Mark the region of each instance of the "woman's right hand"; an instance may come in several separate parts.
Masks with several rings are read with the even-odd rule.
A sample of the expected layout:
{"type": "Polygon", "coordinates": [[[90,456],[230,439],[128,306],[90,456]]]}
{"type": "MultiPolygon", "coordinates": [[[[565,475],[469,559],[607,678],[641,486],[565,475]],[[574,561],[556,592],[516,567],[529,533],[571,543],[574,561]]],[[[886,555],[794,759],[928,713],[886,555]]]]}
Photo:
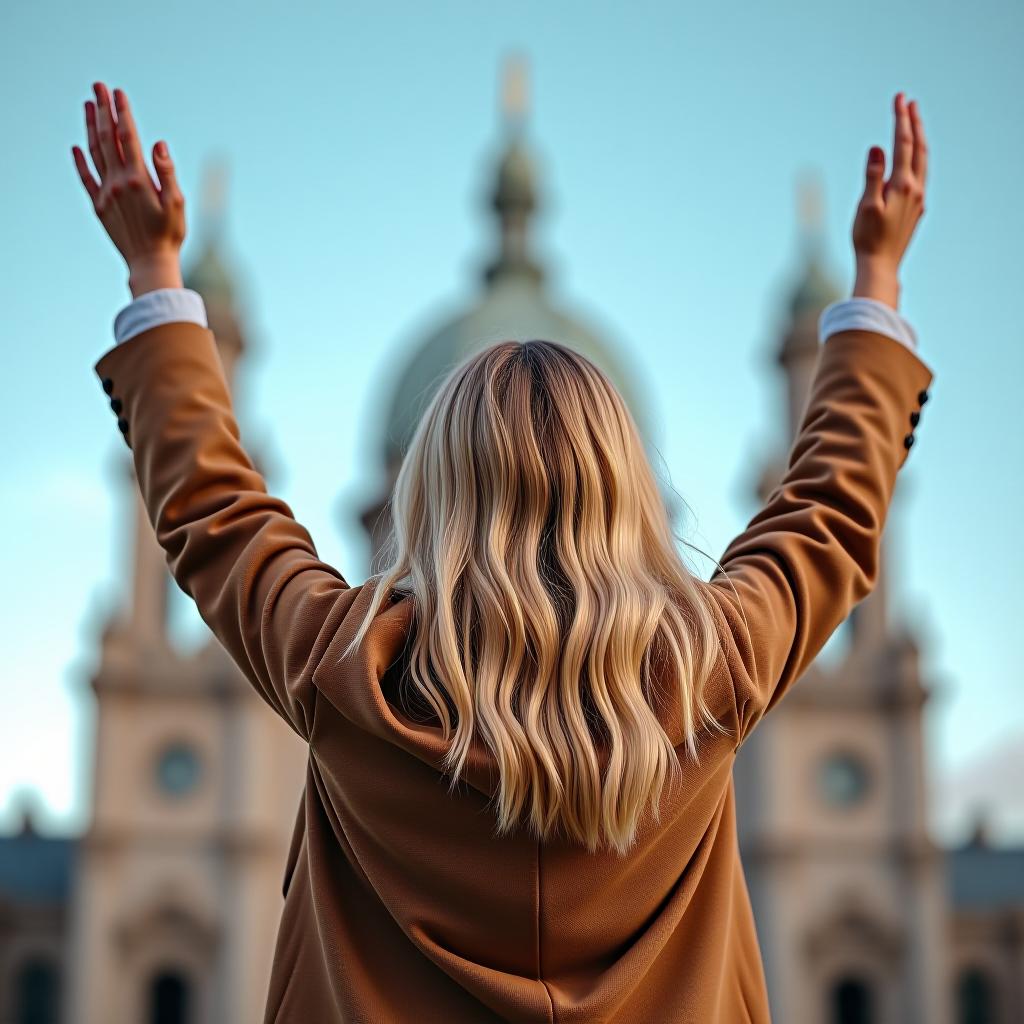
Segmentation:
{"type": "Polygon", "coordinates": [[[884,182],[885,154],[881,146],[872,146],[868,154],[865,189],[857,209],[852,232],[857,268],[857,277],[852,295],[874,298],[896,308],[899,295],[899,267],[906,249],[925,208],[924,199],[928,151],[917,101],[907,104],[903,92],[898,92],[894,99],[895,120],[892,175],[884,182]]]}

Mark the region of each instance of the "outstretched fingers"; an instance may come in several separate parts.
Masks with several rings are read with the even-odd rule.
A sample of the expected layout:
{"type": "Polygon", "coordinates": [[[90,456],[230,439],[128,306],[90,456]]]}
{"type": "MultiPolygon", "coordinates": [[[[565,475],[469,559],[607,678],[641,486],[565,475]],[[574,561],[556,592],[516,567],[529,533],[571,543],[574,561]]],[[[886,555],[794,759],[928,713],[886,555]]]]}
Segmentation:
{"type": "Polygon", "coordinates": [[[857,209],[852,232],[852,238],[858,261],[858,284],[854,294],[877,297],[895,308],[899,292],[897,274],[911,236],[924,211],[923,158],[925,151],[918,145],[924,140],[917,130],[919,115],[915,103],[908,105],[903,92],[897,92],[893,102],[895,117],[894,145],[889,181],[884,181],[886,156],[881,146],[871,145],[866,161],[864,195],[857,209]]]}
{"type": "Polygon", "coordinates": [[[82,147],[71,146],[77,173],[92,202],[96,215],[137,281],[172,280],[181,279],[176,270],[178,254],[186,232],[184,202],[170,157],[162,140],[154,149],[153,158],[159,185],[150,172],[131,108],[123,89],[110,89],[102,82],[93,82],[95,99],[85,102],[85,116],[89,150],[92,154],[95,170],[91,170],[82,147]]]}
{"type": "Polygon", "coordinates": [[[97,82],[94,86],[97,106],[96,121],[96,128],[99,149],[102,155],[104,166],[99,168],[102,179],[117,172],[123,164],[123,156],[120,150],[115,129],[115,121],[109,93],[104,84],[97,82]]]}
{"type": "Polygon", "coordinates": [[[100,191],[100,186],[95,180],[84,154],[78,145],[72,147],[73,158],[80,178],[91,200],[95,204],[100,191]]]}
{"type": "Polygon", "coordinates": [[[869,151],[865,175],[864,202],[875,205],[881,205],[883,201],[883,190],[885,167],[885,157],[884,150],[879,146],[872,146],[869,151]]]}
{"type": "Polygon", "coordinates": [[[910,172],[910,162],[913,155],[913,133],[910,127],[910,117],[906,109],[906,98],[902,92],[897,92],[895,103],[896,119],[893,129],[893,174],[901,176],[910,172]]]}
{"type": "Polygon", "coordinates": [[[96,104],[90,100],[85,102],[85,114],[88,146],[97,172],[102,180],[106,173],[106,162],[99,141],[96,104]]]}
{"type": "Polygon", "coordinates": [[[913,134],[904,94],[899,91],[895,97],[894,103],[895,117],[894,132],[893,173],[894,177],[902,178],[910,173],[912,169],[913,134]]]}
{"type": "Polygon", "coordinates": [[[165,209],[180,212],[184,209],[184,196],[178,184],[173,161],[169,154],[165,140],[161,140],[153,146],[153,159],[160,185],[160,200],[165,209]]]}
{"type": "Polygon", "coordinates": [[[923,186],[927,176],[927,165],[928,149],[918,103],[915,99],[910,105],[911,123],[914,141],[913,154],[911,165],[913,171],[923,186]]]}
{"type": "Polygon", "coordinates": [[[143,157],[132,112],[129,105],[127,97],[123,90],[118,88],[113,91],[117,114],[117,138],[124,156],[124,163],[126,167],[141,173],[145,170],[143,157]]]}

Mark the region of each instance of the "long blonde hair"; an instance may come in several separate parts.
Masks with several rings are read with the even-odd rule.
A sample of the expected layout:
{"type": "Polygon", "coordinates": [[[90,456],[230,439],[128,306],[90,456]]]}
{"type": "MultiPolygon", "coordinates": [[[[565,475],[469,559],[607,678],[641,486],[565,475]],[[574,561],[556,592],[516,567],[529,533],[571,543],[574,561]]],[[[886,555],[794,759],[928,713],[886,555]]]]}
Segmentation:
{"type": "Polygon", "coordinates": [[[654,711],[655,688],[666,674],[676,679],[686,749],[695,759],[698,722],[724,732],[705,701],[703,687],[719,652],[717,630],[703,590],[677,552],[669,518],[634,420],[615,386],[592,361],[556,341],[497,341],[466,359],[445,378],[422,416],[401,466],[390,502],[393,525],[369,609],[345,656],[362,640],[375,614],[394,589],[405,589],[413,598],[415,622],[408,663],[411,682],[439,719],[446,742],[455,734],[444,760],[455,788],[476,730],[498,767],[497,832],[507,832],[528,806],[530,829],[541,839],[560,827],[594,852],[603,836],[621,856],[632,846],[643,809],[650,800],[655,822],[662,788],[681,773],[678,753],[654,711]],[[607,768],[602,778],[597,742],[607,744],[607,768]]]}

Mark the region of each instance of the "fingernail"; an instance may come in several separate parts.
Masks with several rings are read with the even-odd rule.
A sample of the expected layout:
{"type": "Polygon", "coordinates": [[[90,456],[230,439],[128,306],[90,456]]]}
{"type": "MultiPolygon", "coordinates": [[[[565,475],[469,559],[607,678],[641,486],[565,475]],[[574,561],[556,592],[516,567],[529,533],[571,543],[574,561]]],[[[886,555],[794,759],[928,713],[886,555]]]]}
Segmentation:
{"type": "Polygon", "coordinates": [[[160,156],[166,158],[167,154],[167,148],[165,143],[162,141],[158,143],[158,152],[160,156]]]}

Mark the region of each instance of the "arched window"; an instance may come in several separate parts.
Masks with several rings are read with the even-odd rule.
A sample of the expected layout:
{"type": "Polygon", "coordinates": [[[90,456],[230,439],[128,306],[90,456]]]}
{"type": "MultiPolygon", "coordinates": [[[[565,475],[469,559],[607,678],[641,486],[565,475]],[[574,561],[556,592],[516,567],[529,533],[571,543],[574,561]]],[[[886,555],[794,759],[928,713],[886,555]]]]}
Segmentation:
{"type": "Polygon", "coordinates": [[[152,1024],[189,1024],[191,1011],[191,993],[188,981],[181,973],[173,970],[163,970],[154,975],[150,987],[150,1005],[148,1021],[152,1024]]]}
{"type": "Polygon", "coordinates": [[[56,966],[49,958],[37,957],[29,960],[18,971],[15,983],[15,1012],[14,1021],[18,1024],[58,1024],[59,1012],[59,974],[56,966]]]}
{"type": "Polygon", "coordinates": [[[957,1007],[956,1024],[995,1024],[995,994],[991,979],[984,971],[976,967],[970,967],[960,973],[957,983],[957,1007]]]}
{"type": "Polygon", "coordinates": [[[834,1024],[873,1024],[875,1019],[872,994],[869,986],[863,979],[853,976],[846,976],[839,979],[833,986],[831,994],[830,1021],[834,1024]]]}

